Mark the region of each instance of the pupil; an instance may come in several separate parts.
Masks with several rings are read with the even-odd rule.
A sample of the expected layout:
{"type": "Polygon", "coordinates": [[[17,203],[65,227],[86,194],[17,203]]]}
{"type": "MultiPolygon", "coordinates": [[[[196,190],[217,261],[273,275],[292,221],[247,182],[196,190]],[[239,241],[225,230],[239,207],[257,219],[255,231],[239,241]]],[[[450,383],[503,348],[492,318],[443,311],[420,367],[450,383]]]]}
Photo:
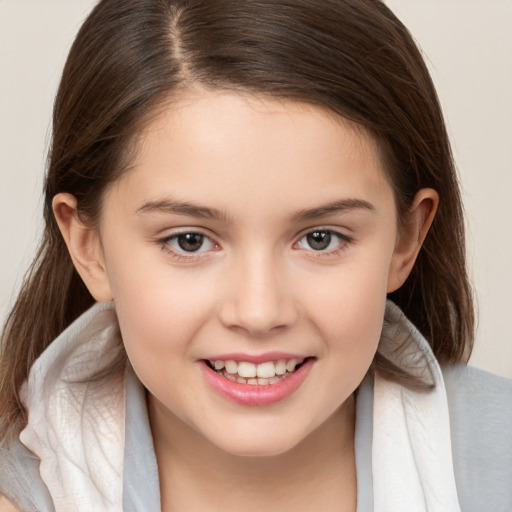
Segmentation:
{"type": "Polygon", "coordinates": [[[326,249],[329,245],[331,241],[331,234],[326,231],[316,231],[307,235],[307,239],[308,243],[312,249],[317,250],[322,250],[326,249]]]}
{"type": "Polygon", "coordinates": [[[202,244],[203,244],[204,236],[196,233],[189,233],[185,234],[178,235],[178,244],[183,251],[192,252],[196,251],[201,248],[202,244]]]}

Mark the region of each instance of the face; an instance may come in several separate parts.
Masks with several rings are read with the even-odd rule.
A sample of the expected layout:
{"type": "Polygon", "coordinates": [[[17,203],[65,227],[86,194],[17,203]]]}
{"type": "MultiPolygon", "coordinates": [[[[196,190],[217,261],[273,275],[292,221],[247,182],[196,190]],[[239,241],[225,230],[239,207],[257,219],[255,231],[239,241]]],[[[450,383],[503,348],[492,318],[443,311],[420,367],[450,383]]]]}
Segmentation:
{"type": "Polygon", "coordinates": [[[359,384],[369,368],[379,340],[386,296],[392,277],[398,237],[394,197],[373,141],[349,124],[311,106],[218,92],[198,92],[173,103],[143,134],[137,164],[106,192],[99,229],[104,266],[113,295],[127,354],[138,376],[148,390],[151,406],[162,423],[177,424],[227,452],[242,455],[268,455],[287,452],[336,415],[359,384]]]}

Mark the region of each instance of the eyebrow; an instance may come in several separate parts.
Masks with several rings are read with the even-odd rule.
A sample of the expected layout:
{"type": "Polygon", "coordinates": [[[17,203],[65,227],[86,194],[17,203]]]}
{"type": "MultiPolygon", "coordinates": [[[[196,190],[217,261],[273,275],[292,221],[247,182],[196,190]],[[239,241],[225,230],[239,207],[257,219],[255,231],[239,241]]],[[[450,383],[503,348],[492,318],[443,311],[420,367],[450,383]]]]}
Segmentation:
{"type": "Polygon", "coordinates": [[[308,209],[301,210],[292,216],[291,220],[295,222],[300,221],[312,220],[329,215],[343,213],[354,210],[364,210],[375,213],[376,209],[370,202],[360,199],[342,199],[320,206],[308,209]]]}
{"type": "Polygon", "coordinates": [[[228,221],[228,215],[223,211],[213,208],[197,205],[191,202],[185,201],[180,201],[169,199],[162,200],[145,202],[141,207],[136,210],[136,214],[151,213],[156,213],[154,212],[177,214],[200,218],[217,220],[222,221],[228,221]]]}
{"type": "MultiPolygon", "coordinates": [[[[153,213],[157,212],[184,215],[199,218],[216,220],[226,222],[232,221],[227,213],[218,209],[199,205],[186,201],[179,201],[171,199],[163,199],[165,200],[148,201],[136,210],[136,214],[153,213]]],[[[342,199],[316,207],[301,210],[291,216],[290,221],[297,222],[311,220],[333,214],[344,213],[348,211],[361,209],[372,212],[376,211],[375,207],[367,201],[359,199],[342,199]]]]}

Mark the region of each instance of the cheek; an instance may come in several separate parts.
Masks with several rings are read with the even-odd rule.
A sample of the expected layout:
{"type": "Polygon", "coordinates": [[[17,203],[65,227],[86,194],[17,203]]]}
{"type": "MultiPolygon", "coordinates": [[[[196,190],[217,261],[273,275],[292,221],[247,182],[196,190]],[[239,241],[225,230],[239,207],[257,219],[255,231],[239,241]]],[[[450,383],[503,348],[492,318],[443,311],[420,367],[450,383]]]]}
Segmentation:
{"type": "Polygon", "coordinates": [[[201,305],[197,293],[189,287],[160,281],[157,283],[125,281],[119,291],[119,302],[116,298],[116,309],[123,341],[128,358],[136,374],[151,394],[158,397],[179,415],[183,405],[194,399],[193,394],[194,386],[182,386],[187,377],[186,369],[195,361],[193,341],[205,322],[205,304],[201,305]]]}
{"type": "Polygon", "coordinates": [[[381,246],[380,257],[364,257],[359,253],[358,261],[336,269],[330,273],[329,279],[325,279],[323,288],[318,286],[319,282],[312,278],[308,288],[313,291],[309,296],[305,309],[311,312],[310,318],[325,343],[325,355],[331,370],[331,386],[347,389],[356,389],[372,362],[380,338],[386,301],[387,276],[392,250],[381,246]]]}
{"type": "Polygon", "coordinates": [[[387,285],[389,266],[392,250],[381,249],[381,257],[372,257],[372,251],[369,257],[360,254],[352,261],[335,269],[331,269],[323,276],[312,276],[305,282],[301,295],[307,298],[306,310],[315,311],[315,317],[319,326],[326,331],[327,338],[332,339],[341,333],[350,331],[353,337],[360,331],[363,336],[367,329],[373,330],[382,323],[382,316],[387,294],[387,285]]]}
{"type": "Polygon", "coordinates": [[[134,368],[140,365],[146,366],[159,365],[165,358],[166,364],[171,364],[178,359],[174,356],[187,354],[191,341],[207,320],[213,307],[211,297],[212,280],[200,272],[194,273],[173,270],[166,262],[164,254],[159,254],[151,260],[143,250],[138,255],[134,250],[128,255],[116,250],[110,252],[108,262],[109,274],[116,303],[116,310],[126,350],[134,368]]]}
{"type": "Polygon", "coordinates": [[[339,302],[339,307],[330,311],[326,308],[323,313],[322,334],[325,340],[329,358],[342,369],[345,375],[350,379],[354,378],[357,386],[371,364],[378,345],[382,328],[386,298],[385,292],[379,296],[373,295],[365,296],[361,294],[357,301],[355,296],[339,302]]]}
{"type": "Polygon", "coordinates": [[[380,296],[359,294],[359,297],[345,297],[339,301],[339,306],[330,310],[326,308],[323,312],[322,336],[325,341],[325,361],[328,368],[324,373],[327,378],[326,385],[328,389],[336,390],[330,398],[331,406],[334,409],[357,389],[367,373],[371,365],[378,347],[382,328],[386,300],[386,296],[384,292],[380,296]]]}

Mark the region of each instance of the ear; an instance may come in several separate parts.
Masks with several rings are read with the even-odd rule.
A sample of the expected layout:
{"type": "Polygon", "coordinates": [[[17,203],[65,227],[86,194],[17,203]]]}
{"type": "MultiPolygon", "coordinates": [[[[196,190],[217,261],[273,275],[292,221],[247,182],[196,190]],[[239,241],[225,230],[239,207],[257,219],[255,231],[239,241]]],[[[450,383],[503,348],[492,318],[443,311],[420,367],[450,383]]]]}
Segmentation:
{"type": "Polygon", "coordinates": [[[72,194],[60,193],[54,197],[52,205],[54,214],[60,230],[66,244],[74,265],[89,291],[97,302],[110,302],[113,296],[104,261],[103,249],[98,231],[81,220],[78,214],[76,198],[72,194]]]}
{"type": "Polygon", "coordinates": [[[392,258],[389,270],[387,292],[389,293],[395,291],[401,287],[409,275],[413,267],[424,240],[433,221],[439,204],[439,195],[435,190],[428,188],[420,190],[416,195],[412,205],[399,231],[395,248],[392,258]]]}

